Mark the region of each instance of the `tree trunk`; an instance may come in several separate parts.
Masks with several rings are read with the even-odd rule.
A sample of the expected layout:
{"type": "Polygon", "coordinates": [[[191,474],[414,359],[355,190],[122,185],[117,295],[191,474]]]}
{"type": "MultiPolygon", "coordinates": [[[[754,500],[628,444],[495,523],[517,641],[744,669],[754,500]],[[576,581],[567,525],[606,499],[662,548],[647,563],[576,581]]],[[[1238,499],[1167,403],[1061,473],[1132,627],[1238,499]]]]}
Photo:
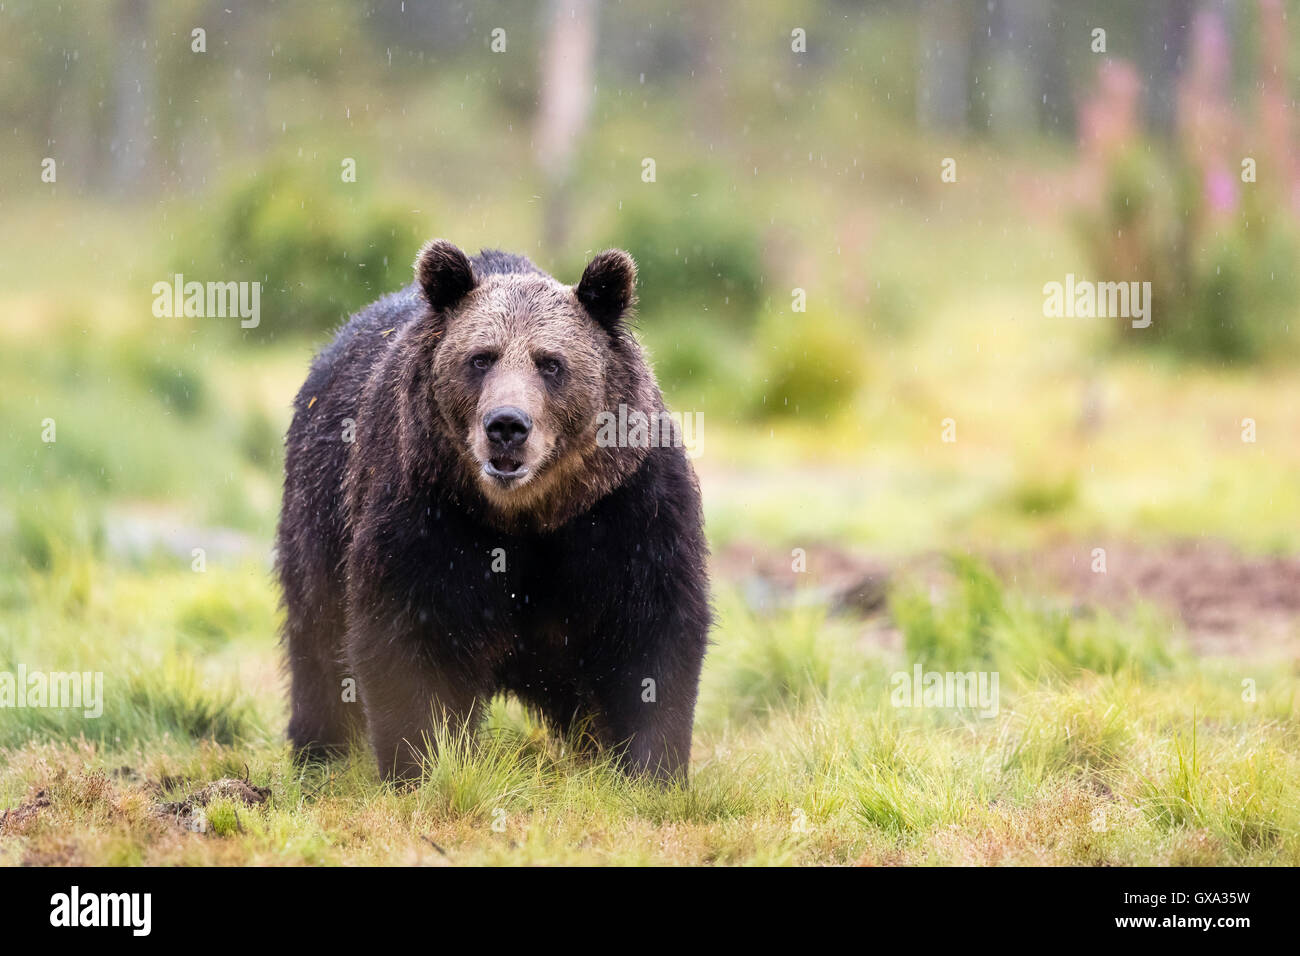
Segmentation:
{"type": "Polygon", "coordinates": [[[535,137],[537,160],[547,184],[543,230],[545,241],[550,248],[561,248],[568,237],[570,213],[570,191],[575,151],[588,116],[593,81],[592,60],[595,38],[596,0],[551,0],[548,6],[549,31],[541,62],[541,92],[535,137]]]}

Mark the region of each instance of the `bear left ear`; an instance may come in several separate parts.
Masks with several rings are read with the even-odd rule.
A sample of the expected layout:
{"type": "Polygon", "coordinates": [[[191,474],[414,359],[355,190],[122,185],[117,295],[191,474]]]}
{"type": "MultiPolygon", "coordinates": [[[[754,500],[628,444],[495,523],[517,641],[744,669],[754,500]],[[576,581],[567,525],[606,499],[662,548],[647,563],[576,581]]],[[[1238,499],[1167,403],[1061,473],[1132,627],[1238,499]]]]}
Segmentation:
{"type": "Polygon", "coordinates": [[[635,262],[627,252],[613,249],[599,253],[588,265],[575,289],[577,298],[590,315],[605,328],[612,330],[635,302],[634,290],[637,272],[635,262]]]}

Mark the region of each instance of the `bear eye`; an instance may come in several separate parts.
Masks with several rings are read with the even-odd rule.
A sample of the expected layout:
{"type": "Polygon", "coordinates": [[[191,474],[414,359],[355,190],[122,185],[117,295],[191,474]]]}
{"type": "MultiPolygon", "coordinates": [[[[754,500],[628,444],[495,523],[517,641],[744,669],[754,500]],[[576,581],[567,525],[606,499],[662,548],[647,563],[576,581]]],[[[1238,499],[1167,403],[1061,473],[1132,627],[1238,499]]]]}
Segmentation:
{"type": "Polygon", "coordinates": [[[490,368],[494,360],[494,356],[488,353],[480,353],[473,356],[470,361],[473,368],[480,371],[484,371],[490,368]]]}
{"type": "Polygon", "coordinates": [[[539,369],[544,376],[553,377],[559,374],[563,367],[560,361],[552,357],[547,359],[542,359],[538,364],[539,369]]]}

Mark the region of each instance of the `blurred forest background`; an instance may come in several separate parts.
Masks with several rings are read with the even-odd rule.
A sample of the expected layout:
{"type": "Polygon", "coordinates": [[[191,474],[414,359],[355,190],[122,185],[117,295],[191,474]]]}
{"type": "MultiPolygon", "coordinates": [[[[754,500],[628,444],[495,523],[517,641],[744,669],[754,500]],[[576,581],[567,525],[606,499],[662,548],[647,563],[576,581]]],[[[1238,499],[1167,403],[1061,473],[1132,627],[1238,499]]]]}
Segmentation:
{"type": "Polygon", "coordinates": [[[585,0],[545,3],[287,2],[264,4],[126,0],[83,6],[17,1],[0,10],[0,310],[0,403],[8,446],[0,493],[19,559],[40,562],[66,537],[118,535],[120,548],[158,535],[150,520],[267,534],[277,508],[281,432],[310,354],[352,310],[408,282],[413,252],[430,236],[521,251],[570,282],[593,251],[617,244],[641,263],[640,325],[670,403],[705,416],[703,471],[716,540],[749,535],[773,544],[831,538],[899,551],[1004,536],[1034,540],[1054,531],[1209,534],[1264,550],[1292,546],[1300,512],[1294,375],[1300,162],[1294,109],[1300,46],[1294,7],[1277,0],[897,2],[636,4],[585,0]],[[1153,326],[1138,330],[1124,320],[1044,318],[1043,286],[1067,275],[1153,283],[1153,326]],[[261,281],[262,318],[255,330],[225,318],[154,318],[152,286],[178,273],[197,281],[261,281]],[[56,422],[57,442],[40,441],[45,419],[56,422]]]}

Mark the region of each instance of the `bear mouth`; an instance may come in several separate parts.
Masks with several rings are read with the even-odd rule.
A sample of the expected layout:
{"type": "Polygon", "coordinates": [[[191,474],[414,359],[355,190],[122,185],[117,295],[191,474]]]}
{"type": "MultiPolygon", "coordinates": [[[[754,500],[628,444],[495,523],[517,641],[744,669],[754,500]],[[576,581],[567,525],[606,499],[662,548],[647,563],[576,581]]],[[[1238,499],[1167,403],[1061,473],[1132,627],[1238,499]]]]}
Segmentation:
{"type": "Polygon", "coordinates": [[[495,482],[503,487],[507,487],[517,482],[529,473],[529,469],[521,460],[505,456],[497,456],[489,459],[482,465],[483,473],[495,482]]]}

